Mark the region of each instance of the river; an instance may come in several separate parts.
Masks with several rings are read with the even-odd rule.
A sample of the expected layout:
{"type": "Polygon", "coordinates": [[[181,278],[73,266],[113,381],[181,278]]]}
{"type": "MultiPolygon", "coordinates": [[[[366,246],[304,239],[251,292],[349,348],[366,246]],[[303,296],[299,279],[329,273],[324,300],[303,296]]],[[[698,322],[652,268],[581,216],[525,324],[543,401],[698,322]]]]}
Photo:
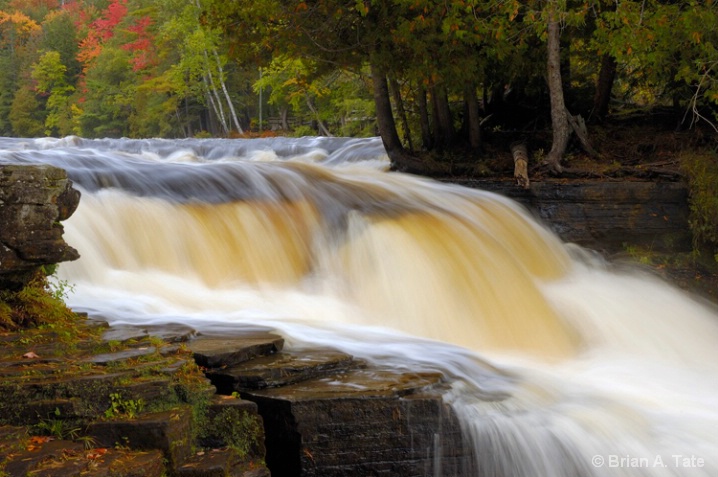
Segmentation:
{"type": "Polygon", "coordinates": [[[593,254],[558,239],[515,202],[490,193],[386,171],[388,163],[379,138],[278,138],[243,140],[89,140],[71,137],[60,139],[0,139],[0,162],[49,163],[65,169],[83,195],[78,210],[65,223],[65,240],[80,252],[81,260],[60,265],[59,277],[74,284],[69,306],[114,324],[185,323],[204,333],[226,335],[257,326],[278,330],[292,347],[328,345],[383,365],[442,371],[454,384],[445,399],[454,407],[475,450],[475,474],[490,476],[718,476],[718,313],[716,309],[639,270],[617,272],[593,254]]]}

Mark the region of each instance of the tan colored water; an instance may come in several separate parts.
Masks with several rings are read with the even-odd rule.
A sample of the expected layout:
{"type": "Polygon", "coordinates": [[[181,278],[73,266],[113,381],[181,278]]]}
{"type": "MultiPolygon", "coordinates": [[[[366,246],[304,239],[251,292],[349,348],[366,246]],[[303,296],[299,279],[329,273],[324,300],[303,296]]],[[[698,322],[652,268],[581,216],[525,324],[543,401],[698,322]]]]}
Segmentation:
{"type": "Polygon", "coordinates": [[[575,334],[560,321],[536,285],[559,278],[569,269],[569,259],[560,244],[530,222],[514,208],[501,201],[457,201],[450,213],[440,210],[416,211],[417,204],[409,202],[403,212],[396,197],[390,214],[349,212],[340,227],[330,224],[317,205],[304,201],[249,201],[220,204],[172,204],[160,199],[140,199],[119,194],[83,197],[82,207],[69,224],[82,230],[80,238],[68,229],[70,243],[91,241],[92,260],[83,259],[79,266],[101,268],[93,273],[100,274],[107,268],[138,271],[152,270],[194,279],[211,288],[225,289],[237,284],[270,288],[299,287],[308,276],[320,277],[324,291],[367,310],[366,325],[390,324],[402,331],[479,350],[505,349],[516,350],[550,358],[571,355],[577,346],[575,334]]]}
{"type": "MultiPolygon", "coordinates": [[[[204,331],[227,334],[242,326],[261,325],[275,328],[287,337],[290,345],[329,345],[386,365],[439,370],[455,381],[447,399],[461,417],[467,439],[474,444],[473,470],[480,476],[718,476],[718,311],[656,279],[637,272],[614,272],[609,265],[574,258],[570,250],[512,202],[493,195],[376,170],[377,157],[369,155],[372,169],[320,151],[301,151],[288,163],[243,151],[241,159],[223,150],[222,160],[210,162],[185,149],[169,157],[145,151],[130,141],[85,144],[80,140],[51,143],[48,150],[12,152],[14,159],[56,161],[67,168],[85,191],[79,209],[66,224],[66,238],[83,256],[78,262],[61,265],[60,275],[77,285],[70,305],[115,323],[157,323],[182,321],[204,331]],[[332,167],[304,163],[325,158],[332,167]]],[[[219,148],[240,147],[230,142],[219,144],[219,148]]],[[[163,141],[157,148],[174,148],[163,141]]]]}

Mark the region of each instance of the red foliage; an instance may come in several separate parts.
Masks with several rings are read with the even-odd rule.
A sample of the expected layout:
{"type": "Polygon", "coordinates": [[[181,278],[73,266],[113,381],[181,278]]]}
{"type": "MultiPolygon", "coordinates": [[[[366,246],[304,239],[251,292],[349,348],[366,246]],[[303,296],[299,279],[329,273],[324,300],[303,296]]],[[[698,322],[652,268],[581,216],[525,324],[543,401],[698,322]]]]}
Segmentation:
{"type": "Polygon", "coordinates": [[[90,62],[100,54],[102,50],[102,43],[113,37],[115,28],[124,18],[127,14],[127,0],[113,0],[103,12],[101,16],[90,23],[87,35],[79,44],[79,52],[77,57],[87,68],[90,62]]]}
{"type": "Polygon", "coordinates": [[[102,17],[94,21],[92,26],[102,40],[105,41],[111,38],[114,34],[114,29],[122,20],[126,16],[127,12],[126,0],[114,0],[107,8],[104,12],[102,17]]]}
{"type": "Polygon", "coordinates": [[[137,35],[137,39],[122,46],[123,49],[133,52],[133,56],[131,60],[134,71],[139,71],[155,64],[156,62],[156,57],[153,46],[153,39],[151,34],[148,30],[152,23],[152,19],[148,16],[144,16],[136,21],[127,30],[137,35]]]}

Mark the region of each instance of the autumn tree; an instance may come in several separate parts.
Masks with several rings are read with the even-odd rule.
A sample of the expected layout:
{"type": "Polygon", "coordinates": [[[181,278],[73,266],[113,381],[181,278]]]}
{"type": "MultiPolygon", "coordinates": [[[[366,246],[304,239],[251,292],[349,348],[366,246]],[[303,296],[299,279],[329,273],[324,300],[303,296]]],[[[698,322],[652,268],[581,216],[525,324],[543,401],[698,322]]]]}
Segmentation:
{"type": "Polygon", "coordinates": [[[43,54],[38,62],[34,64],[31,75],[36,82],[36,91],[47,97],[45,108],[46,114],[44,123],[46,135],[65,135],[79,133],[74,124],[72,110],[69,99],[75,88],[68,83],[66,76],[67,67],[61,62],[60,52],[50,51],[43,54]]]}
{"type": "MultiPolygon", "coordinates": [[[[2,87],[0,94],[0,126],[6,134],[12,134],[14,130],[13,123],[18,125],[19,115],[23,116],[28,107],[33,104],[30,100],[30,94],[31,86],[25,76],[35,56],[34,44],[40,31],[40,27],[37,22],[20,11],[9,6],[8,10],[0,10],[0,83],[2,87]],[[10,111],[14,111],[15,120],[10,119],[10,111]],[[19,90],[23,88],[25,90],[18,96],[19,90]],[[13,106],[17,98],[18,102],[13,106]]],[[[25,135],[28,128],[22,127],[17,134],[25,135]]],[[[37,116],[38,112],[33,112],[32,116],[37,116]]],[[[35,126],[29,129],[35,131],[35,126]]]]}
{"type": "Polygon", "coordinates": [[[40,104],[34,91],[26,85],[17,90],[14,96],[8,116],[8,119],[11,126],[12,135],[20,137],[33,137],[42,136],[44,131],[44,122],[41,116],[40,104]]]}

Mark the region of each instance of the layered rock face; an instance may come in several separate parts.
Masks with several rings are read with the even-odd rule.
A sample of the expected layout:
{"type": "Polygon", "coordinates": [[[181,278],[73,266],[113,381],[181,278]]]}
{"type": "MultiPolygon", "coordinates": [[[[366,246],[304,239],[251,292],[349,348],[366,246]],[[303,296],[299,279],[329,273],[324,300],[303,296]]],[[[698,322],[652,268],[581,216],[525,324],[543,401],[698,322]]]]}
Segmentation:
{"type": "Polygon", "coordinates": [[[267,464],[273,477],[345,477],[446,476],[459,477],[471,475],[471,454],[465,443],[458,418],[443,396],[448,388],[447,378],[433,372],[414,372],[370,364],[338,350],[317,348],[309,350],[283,350],[283,340],[266,332],[232,338],[202,336],[188,343],[196,362],[206,369],[205,373],[220,394],[239,393],[243,399],[256,403],[264,425],[267,464]]]}
{"type": "Polygon", "coordinates": [[[78,252],[63,240],[63,227],[59,222],[70,217],[79,204],[80,192],[74,189],[64,170],[48,165],[0,165],[0,289],[14,289],[21,288],[39,267],[80,258],[78,252]]]}
{"type": "Polygon", "coordinates": [[[459,180],[453,182],[469,187],[491,191],[511,198],[523,204],[565,241],[576,243],[583,246],[610,253],[622,252],[627,245],[639,246],[658,252],[686,252],[692,250],[692,236],[689,226],[689,202],[687,185],[679,182],[647,182],[629,181],[617,182],[597,181],[563,182],[559,180],[548,180],[541,182],[532,182],[529,189],[517,188],[513,182],[484,180],[459,180]]]}

